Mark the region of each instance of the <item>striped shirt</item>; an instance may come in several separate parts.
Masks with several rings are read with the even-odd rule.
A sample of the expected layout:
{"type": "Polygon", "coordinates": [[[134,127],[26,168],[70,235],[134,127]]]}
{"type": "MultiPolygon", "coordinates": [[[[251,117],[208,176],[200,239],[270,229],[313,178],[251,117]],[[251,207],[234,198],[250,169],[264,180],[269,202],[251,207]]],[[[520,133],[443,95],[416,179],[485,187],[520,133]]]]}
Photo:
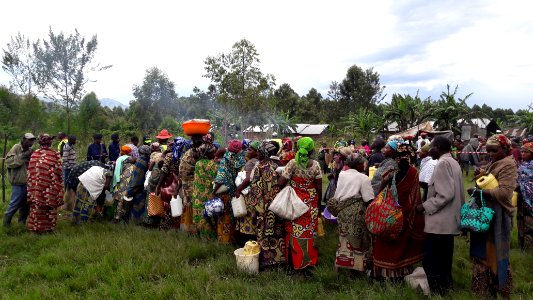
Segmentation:
{"type": "Polygon", "coordinates": [[[62,160],[63,164],[63,169],[72,169],[76,164],[76,152],[73,145],[69,143],[68,143],[64,145],[63,150],[62,160]]]}

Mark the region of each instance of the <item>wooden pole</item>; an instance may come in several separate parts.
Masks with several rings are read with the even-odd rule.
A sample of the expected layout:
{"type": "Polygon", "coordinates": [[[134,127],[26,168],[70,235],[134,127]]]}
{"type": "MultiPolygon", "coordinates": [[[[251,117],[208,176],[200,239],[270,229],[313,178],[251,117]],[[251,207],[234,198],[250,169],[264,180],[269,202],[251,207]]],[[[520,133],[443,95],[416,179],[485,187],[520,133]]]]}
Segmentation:
{"type": "Polygon", "coordinates": [[[2,183],[2,198],[3,202],[6,202],[6,198],[5,191],[6,190],[5,185],[5,175],[6,177],[5,170],[5,163],[6,153],[7,147],[8,133],[5,133],[4,136],[4,145],[2,159],[1,167],[2,183]]]}

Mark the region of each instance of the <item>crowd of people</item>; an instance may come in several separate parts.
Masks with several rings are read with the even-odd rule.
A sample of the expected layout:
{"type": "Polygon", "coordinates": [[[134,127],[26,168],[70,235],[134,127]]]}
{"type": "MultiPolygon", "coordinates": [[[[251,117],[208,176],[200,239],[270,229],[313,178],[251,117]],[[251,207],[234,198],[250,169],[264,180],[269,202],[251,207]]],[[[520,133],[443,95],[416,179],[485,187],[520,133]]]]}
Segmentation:
{"type": "Polygon", "coordinates": [[[358,271],[378,280],[399,281],[413,272],[415,265],[421,262],[432,293],[447,294],[452,287],[452,266],[455,236],[461,235],[460,212],[465,200],[461,163],[475,155],[475,178],[491,173],[500,184],[494,189],[469,189],[468,194],[478,201],[482,196],[495,213],[488,233],[470,233],[470,255],[473,262],[472,289],[476,294],[510,296],[512,281],[509,257],[513,212],[513,192],[517,195],[519,240],[523,249],[533,247],[533,143],[525,140],[521,147],[500,133],[483,141],[473,138],[464,149],[442,135],[431,138],[423,132],[416,142],[413,137],[390,136],[387,140],[378,137],[370,144],[365,140],[357,147],[354,140],[339,140],[329,149],[324,142],[315,157],[315,141],[308,137],[285,138],[278,140],[231,140],[224,146],[217,144],[213,133],[176,138],[166,130],[161,130],[154,141],[147,135],[140,141],[136,136],[121,145],[119,134],[111,134],[111,142],[107,148],[100,133],[94,135],[85,161],[79,163],[76,153],[76,137],[59,133],[57,151],[51,146],[55,138],[47,134],[35,135],[28,133],[7,153],[6,160],[12,191],[10,204],[4,215],[4,226],[9,227],[14,214],[19,211],[19,222],[25,224],[29,231],[43,233],[55,230],[59,213],[76,224],[108,219],[118,223],[134,223],[165,230],[176,229],[223,244],[243,245],[247,240],[256,240],[260,247],[259,261],[261,269],[283,265],[306,272],[318,263],[319,253],[316,242],[324,216],[338,224],[339,241],[334,266],[358,271]],[[368,208],[393,198],[401,216],[384,216],[400,223],[401,231],[391,234],[372,234],[368,227],[368,208]],[[281,190],[289,185],[308,210],[293,220],[284,220],[268,208],[281,190]],[[243,197],[247,214],[238,218],[232,215],[232,200],[243,197]],[[173,217],[170,201],[179,197],[183,200],[183,209],[179,217],[173,217]],[[206,204],[215,199],[223,203],[223,210],[216,214],[208,213],[206,204]],[[326,191],[322,192],[323,174],[329,179],[326,191]],[[514,149],[521,148],[519,161],[514,149]],[[32,147],[36,140],[40,147],[34,151],[32,147]]]}

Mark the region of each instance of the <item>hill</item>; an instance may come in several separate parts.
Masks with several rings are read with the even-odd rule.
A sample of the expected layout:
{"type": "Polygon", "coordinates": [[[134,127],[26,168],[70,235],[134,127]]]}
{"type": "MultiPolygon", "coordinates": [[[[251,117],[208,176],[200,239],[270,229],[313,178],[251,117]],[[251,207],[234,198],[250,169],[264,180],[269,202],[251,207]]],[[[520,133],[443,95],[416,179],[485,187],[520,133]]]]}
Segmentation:
{"type": "Polygon", "coordinates": [[[113,99],[109,98],[102,98],[101,100],[100,98],[101,105],[104,106],[111,108],[111,109],[115,107],[121,107],[124,109],[125,109],[129,106],[124,104],[123,103],[113,99]]]}

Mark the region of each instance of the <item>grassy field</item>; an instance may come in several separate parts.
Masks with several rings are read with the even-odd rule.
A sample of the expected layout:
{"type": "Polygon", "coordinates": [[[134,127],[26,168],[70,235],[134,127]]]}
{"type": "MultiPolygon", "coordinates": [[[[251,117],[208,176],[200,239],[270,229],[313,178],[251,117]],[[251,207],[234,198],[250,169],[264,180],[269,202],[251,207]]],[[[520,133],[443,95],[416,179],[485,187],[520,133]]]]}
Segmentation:
{"type": "MultiPolygon", "coordinates": [[[[326,223],[326,236],[319,240],[320,262],[310,277],[280,269],[267,270],[256,276],[247,275],[237,270],[232,246],[222,246],[172,231],[165,232],[132,225],[118,225],[107,223],[95,223],[74,227],[70,222],[60,221],[55,234],[37,235],[27,233],[23,227],[17,224],[8,232],[0,228],[0,299],[128,298],[137,299],[197,298],[220,299],[355,299],[420,299],[424,296],[402,284],[392,284],[373,282],[362,275],[358,276],[345,271],[336,274],[332,268],[337,242],[336,226],[326,223]]],[[[522,253],[516,246],[516,232],[514,232],[513,249],[511,255],[514,283],[514,299],[533,299],[533,252],[522,253]]],[[[454,282],[453,299],[476,299],[469,290],[471,266],[468,256],[468,237],[457,237],[453,268],[454,282]]],[[[7,204],[1,203],[0,207],[2,215],[7,204]]]]}

